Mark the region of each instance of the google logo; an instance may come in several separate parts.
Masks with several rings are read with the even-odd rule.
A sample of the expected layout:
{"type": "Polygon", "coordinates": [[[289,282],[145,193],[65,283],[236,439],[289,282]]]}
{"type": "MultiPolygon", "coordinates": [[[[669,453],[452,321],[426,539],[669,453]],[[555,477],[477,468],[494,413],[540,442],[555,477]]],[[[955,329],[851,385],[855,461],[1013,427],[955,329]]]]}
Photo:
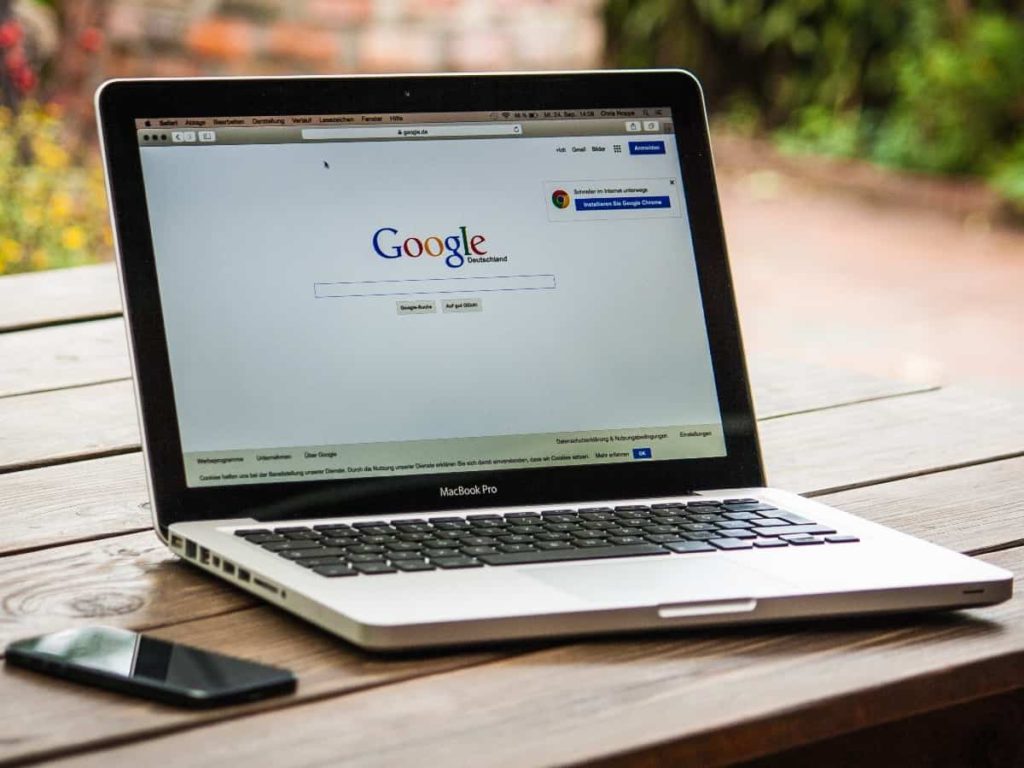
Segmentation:
{"type": "Polygon", "coordinates": [[[433,235],[425,237],[410,236],[399,242],[400,235],[397,229],[389,227],[381,227],[372,235],[372,247],[379,256],[386,259],[396,259],[404,255],[411,258],[418,258],[422,256],[439,257],[445,254],[445,264],[452,269],[464,266],[466,255],[484,255],[488,252],[480,248],[487,238],[482,235],[469,236],[466,226],[460,226],[457,233],[446,235],[433,235]]]}
{"type": "Polygon", "coordinates": [[[569,193],[561,189],[557,189],[552,193],[551,200],[555,208],[560,209],[566,209],[570,204],[570,197],[569,193]]]}

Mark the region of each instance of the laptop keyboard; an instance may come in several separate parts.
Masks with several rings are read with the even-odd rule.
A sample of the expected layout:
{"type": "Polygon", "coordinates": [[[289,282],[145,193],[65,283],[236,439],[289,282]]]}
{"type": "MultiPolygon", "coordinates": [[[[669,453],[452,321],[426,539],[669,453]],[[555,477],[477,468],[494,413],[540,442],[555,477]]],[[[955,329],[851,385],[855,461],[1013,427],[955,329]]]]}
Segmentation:
{"type": "Polygon", "coordinates": [[[234,535],[322,576],[332,578],[349,576],[613,558],[824,545],[857,542],[857,537],[838,533],[834,529],[754,499],[745,498],[638,505],[436,517],[408,519],[235,530],[234,535]]]}

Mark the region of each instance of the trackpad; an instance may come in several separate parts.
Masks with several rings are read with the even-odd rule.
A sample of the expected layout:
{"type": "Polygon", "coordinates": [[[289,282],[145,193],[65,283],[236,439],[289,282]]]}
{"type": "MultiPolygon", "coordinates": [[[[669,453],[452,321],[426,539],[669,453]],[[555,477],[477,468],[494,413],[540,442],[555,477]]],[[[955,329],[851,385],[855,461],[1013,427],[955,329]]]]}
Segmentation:
{"type": "Polygon", "coordinates": [[[635,560],[616,562],[603,561],[541,568],[522,569],[520,573],[562,591],[592,603],[609,606],[650,605],[731,598],[754,598],[789,590],[789,584],[762,571],[719,558],[692,558],[669,556],[640,561],[635,560]]]}

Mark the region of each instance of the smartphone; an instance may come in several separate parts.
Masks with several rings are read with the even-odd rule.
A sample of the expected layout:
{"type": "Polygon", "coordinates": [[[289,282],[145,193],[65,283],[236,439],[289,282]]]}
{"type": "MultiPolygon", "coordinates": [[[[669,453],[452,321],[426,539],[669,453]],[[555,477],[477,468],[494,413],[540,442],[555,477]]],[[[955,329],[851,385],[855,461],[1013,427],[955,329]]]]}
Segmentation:
{"type": "Polygon", "coordinates": [[[192,707],[210,707],[244,702],[295,691],[296,679],[290,671],[151,637],[123,629],[104,627],[89,627],[60,632],[13,642],[6,649],[7,663],[75,681],[176,705],[192,707]]]}

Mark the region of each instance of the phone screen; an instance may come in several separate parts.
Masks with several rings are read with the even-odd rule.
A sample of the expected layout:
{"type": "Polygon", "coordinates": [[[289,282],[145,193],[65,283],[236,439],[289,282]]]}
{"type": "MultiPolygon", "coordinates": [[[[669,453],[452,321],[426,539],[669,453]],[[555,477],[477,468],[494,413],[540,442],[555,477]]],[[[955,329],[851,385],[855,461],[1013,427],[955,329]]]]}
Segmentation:
{"type": "Polygon", "coordinates": [[[8,662],[106,687],[168,701],[197,704],[229,703],[294,690],[295,678],[289,671],[139,634],[126,630],[104,627],[90,627],[51,634],[13,643],[7,650],[8,662]]]}

